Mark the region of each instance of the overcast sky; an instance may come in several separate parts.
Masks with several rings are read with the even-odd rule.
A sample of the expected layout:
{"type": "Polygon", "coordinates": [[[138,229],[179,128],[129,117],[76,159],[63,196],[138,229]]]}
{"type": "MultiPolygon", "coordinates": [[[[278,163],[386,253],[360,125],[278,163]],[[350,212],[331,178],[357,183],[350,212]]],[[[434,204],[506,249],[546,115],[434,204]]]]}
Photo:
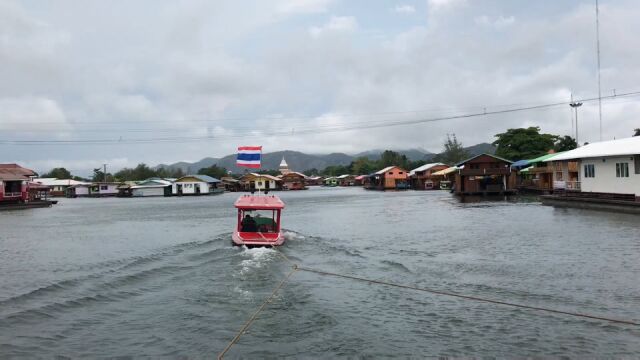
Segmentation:
{"type": "MultiPolygon", "coordinates": [[[[32,145],[0,144],[0,162],[18,162],[41,171],[60,165],[85,176],[93,168],[107,162],[113,170],[143,162],[152,165],[233,154],[238,145],[263,145],[266,152],[288,149],[312,153],[346,152],[352,153],[375,148],[423,148],[437,153],[448,133],[455,133],[465,145],[494,141],[493,135],[513,127],[539,125],[545,133],[572,134],[571,112],[568,106],[500,115],[423,123],[417,125],[330,132],[326,129],[448,116],[565,101],[573,94],[577,99],[598,96],[594,1],[493,1],[471,0],[373,1],[305,0],[203,1],[0,1],[0,140],[119,140],[114,144],[32,145]],[[168,138],[172,141],[131,144],[129,140],[168,138]]],[[[635,0],[600,1],[602,95],[640,91],[640,46],[640,4],[635,0]]],[[[640,96],[602,101],[603,139],[627,137],[640,125],[640,96]]],[[[599,140],[598,102],[588,102],[579,109],[579,142],[599,140]]]]}

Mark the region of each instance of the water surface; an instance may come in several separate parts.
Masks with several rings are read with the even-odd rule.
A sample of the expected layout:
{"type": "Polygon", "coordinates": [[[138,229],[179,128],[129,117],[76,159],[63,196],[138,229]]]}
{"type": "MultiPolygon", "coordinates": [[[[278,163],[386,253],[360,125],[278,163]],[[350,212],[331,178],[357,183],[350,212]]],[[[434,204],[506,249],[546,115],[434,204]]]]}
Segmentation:
{"type": "MultiPolygon", "coordinates": [[[[211,358],[224,348],[247,319],[291,269],[273,249],[232,248],[229,235],[237,220],[232,205],[238,193],[207,197],[112,199],[63,199],[51,209],[35,209],[0,213],[0,353],[4,357],[94,357],[129,356],[211,358]]],[[[545,207],[534,201],[473,201],[462,203],[446,192],[372,192],[357,188],[315,188],[308,191],[278,193],[287,204],[283,220],[289,241],[280,250],[293,260],[308,267],[525,304],[640,321],[640,220],[634,215],[545,207]]],[[[301,272],[297,272],[227,356],[232,357],[345,357],[361,355],[398,357],[417,356],[636,356],[640,351],[640,329],[636,327],[487,304],[301,272]]]]}

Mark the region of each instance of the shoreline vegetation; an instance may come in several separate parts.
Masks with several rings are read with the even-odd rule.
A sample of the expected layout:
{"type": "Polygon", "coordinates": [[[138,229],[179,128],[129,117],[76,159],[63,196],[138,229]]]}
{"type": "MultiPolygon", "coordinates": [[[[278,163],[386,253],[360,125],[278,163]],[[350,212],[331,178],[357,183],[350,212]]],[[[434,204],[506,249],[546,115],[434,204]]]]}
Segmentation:
{"type": "MultiPolygon", "coordinates": [[[[382,151],[378,154],[361,154],[353,159],[347,164],[329,165],[321,169],[314,168],[302,169],[302,173],[308,176],[338,176],[344,174],[369,174],[387,166],[397,166],[407,169],[413,169],[428,163],[439,162],[452,165],[475,155],[488,152],[509,160],[515,161],[534,157],[546,154],[550,149],[557,152],[575,149],[578,145],[573,137],[541,133],[539,127],[524,128],[509,129],[505,132],[495,135],[496,140],[490,144],[480,144],[466,148],[457,138],[455,134],[447,134],[447,138],[443,145],[442,151],[438,154],[426,154],[420,159],[413,159],[399,151],[389,150],[382,151]]],[[[179,178],[191,173],[219,178],[229,176],[238,178],[244,175],[243,171],[222,166],[216,163],[196,169],[190,168],[186,171],[181,167],[166,165],[151,167],[144,163],[139,163],[135,168],[125,168],[113,173],[109,172],[105,174],[102,168],[95,168],[91,177],[82,177],[72,174],[65,167],[54,168],[39,177],[46,178],[71,179],[80,181],[103,182],[140,181],[151,178],[179,178]]],[[[260,169],[253,172],[275,176],[280,174],[276,166],[260,169]]],[[[267,156],[271,153],[264,153],[263,157],[267,156]]],[[[294,153],[288,151],[278,153],[294,153]]]]}

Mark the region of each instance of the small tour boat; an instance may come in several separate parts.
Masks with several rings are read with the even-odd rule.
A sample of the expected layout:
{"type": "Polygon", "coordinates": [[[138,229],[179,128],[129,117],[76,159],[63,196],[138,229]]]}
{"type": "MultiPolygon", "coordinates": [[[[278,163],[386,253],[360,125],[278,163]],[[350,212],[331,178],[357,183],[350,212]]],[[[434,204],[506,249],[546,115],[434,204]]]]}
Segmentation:
{"type": "Polygon", "coordinates": [[[279,197],[272,195],[243,195],[237,199],[234,205],[238,210],[237,226],[232,235],[232,240],[235,245],[260,246],[278,246],[283,244],[285,239],[281,229],[281,211],[284,209],[285,205],[279,197]]]}

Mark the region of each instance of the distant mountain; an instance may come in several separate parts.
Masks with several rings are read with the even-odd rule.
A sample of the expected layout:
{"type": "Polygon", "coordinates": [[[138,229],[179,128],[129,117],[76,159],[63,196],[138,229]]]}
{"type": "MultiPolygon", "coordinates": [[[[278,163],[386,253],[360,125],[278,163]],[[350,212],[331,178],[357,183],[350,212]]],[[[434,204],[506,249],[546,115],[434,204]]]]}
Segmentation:
{"type": "MultiPolygon", "coordinates": [[[[271,170],[277,170],[283,158],[284,157],[290,169],[297,171],[303,171],[315,168],[320,170],[332,165],[348,165],[354,158],[344,153],[335,153],[324,155],[313,155],[295,151],[286,150],[277,152],[263,154],[261,163],[262,169],[271,170]]],[[[216,164],[234,172],[244,172],[245,168],[236,166],[236,154],[221,158],[221,160],[216,164]]]]}
{"type": "Polygon", "coordinates": [[[497,148],[493,145],[488,143],[482,143],[468,147],[464,148],[473,156],[484,153],[491,154],[495,154],[497,148]]]}
{"type": "MultiPolygon", "coordinates": [[[[329,166],[342,165],[348,165],[355,159],[359,157],[366,157],[372,160],[379,160],[381,153],[385,150],[371,150],[352,155],[341,153],[322,154],[318,155],[302,153],[302,152],[286,150],[277,152],[268,153],[264,153],[262,157],[262,169],[271,170],[277,170],[282,159],[284,157],[290,169],[297,171],[304,171],[315,168],[321,170],[329,166]]],[[[240,173],[244,172],[246,168],[236,166],[236,154],[232,154],[221,158],[214,158],[208,157],[194,163],[184,162],[180,162],[168,165],[164,164],[157,165],[157,169],[161,167],[175,169],[180,168],[186,173],[196,173],[199,169],[216,165],[227,169],[235,173],[240,173]]],[[[393,150],[399,153],[405,155],[412,161],[424,160],[429,161],[436,155],[424,149],[409,149],[407,150],[393,150]]],[[[492,144],[483,143],[465,148],[472,155],[476,155],[482,153],[495,153],[495,148],[492,144]]]]}
{"type": "Polygon", "coordinates": [[[189,174],[195,174],[199,169],[211,166],[218,163],[220,159],[208,157],[194,163],[184,162],[180,162],[168,165],[163,164],[159,164],[156,168],[161,168],[176,169],[180,168],[184,173],[189,174]]]}
{"type": "MultiPolygon", "coordinates": [[[[436,155],[424,149],[415,148],[417,149],[397,150],[392,150],[403,155],[407,156],[408,159],[412,161],[425,160],[429,159],[436,155]]],[[[376,160],[380,159],[382,152],[386,150],[375,149],[359,153],[352,156],[355,158],[362,157],[366,157],[372,160],[376,160]]]]}

